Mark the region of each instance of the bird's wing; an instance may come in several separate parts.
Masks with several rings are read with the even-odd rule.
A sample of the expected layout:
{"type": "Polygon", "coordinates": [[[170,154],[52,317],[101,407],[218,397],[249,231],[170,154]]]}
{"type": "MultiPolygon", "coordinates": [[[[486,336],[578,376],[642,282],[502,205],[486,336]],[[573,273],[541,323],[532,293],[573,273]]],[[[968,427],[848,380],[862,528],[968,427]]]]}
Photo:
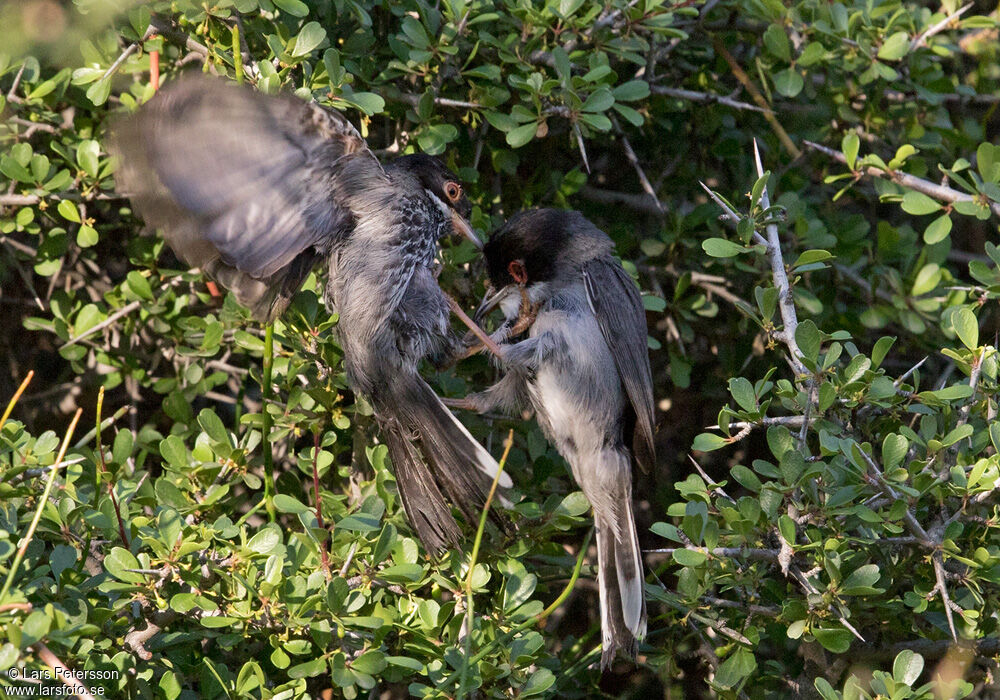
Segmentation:
{"type": "Polygon", "coordinates": [[[327,251],[350,233],[356,219],[348,204],[351,193],[387,179],[383,169],[355,128],[338,112],[285,95],[268,96],[215,79],[186,77],[161,91],[133,116],[121,120],[113,127],[110,149],[119,161],[116,177],[119,189],[130,196],[139,214],[151,225],[162,229],[173,250],[191,266],[207,267],[216,260],[242,274],[268,283],[305,252],[327,251]]]}
{"type": "Polygon", "coordinates": [[[641,467],[648,470],[653,464],[655,453],[653,443],[654,410],[651,372],[647,348],[647,329],[643,304],[637,287],[621,265],[609,257],[601,257],[584,264],[583,272],[587,298],[596,317],[603,336],[610,349],[620,377],[636,417],[636,423],[633,435],[633,453],[641,467]]]}

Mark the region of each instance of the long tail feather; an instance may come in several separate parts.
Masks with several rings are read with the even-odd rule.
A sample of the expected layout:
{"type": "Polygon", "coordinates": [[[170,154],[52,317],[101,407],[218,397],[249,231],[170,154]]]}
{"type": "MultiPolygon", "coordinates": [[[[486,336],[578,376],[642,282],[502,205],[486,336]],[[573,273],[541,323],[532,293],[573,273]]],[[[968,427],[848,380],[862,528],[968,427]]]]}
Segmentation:
{"type": "MultiPolygon", "coordinates": [[[[397,425],[414,438],[417,446],[406,444],[405,454],[401,445],[395,450],[390,446],[394,464],[402,459],[406,476],[397,470],[397,480],[404,505],[418,534],[427,547],[435,548],[434,543],[441,544],[442,538],[433,532],[432,523],[447,522],[442,528],[448,533],[447,542],[453,544],[459,538],[450,534],[459,532],[444,495],[456,506],[470,522],[475,522],[486,499],[493,479],[499,470],[498,464],[444,405],[430,387],[415,373],[398,377],[391,387],[391,396],[378,396],[376,402],[376,414],[384,425],[397,425]],[[403,484],[413,477],[417,484],[403,484]],[[416,447],[424,457],[423,461],[417,456],[416,447]]],[[[493,522],[507,530],[511,529],[510,520],[494,508],[489,512],[493,522]]],[[[511,487],[512,483],[508,475],[502,473],[498,482],[503,489],[511,487]]],[[[501,497],[501,502],[510,505],[501,497]]]]}
{"type": "Polygon", "coordinates": [[[460,540],[461,532],[432,474],[415,449],[397,421],[390,419],[381,419],[382,434],[395,470],[396,481],[404,509],[419,538],[431,552],[438,554],[450,546],[457,546],[460,540]]]}

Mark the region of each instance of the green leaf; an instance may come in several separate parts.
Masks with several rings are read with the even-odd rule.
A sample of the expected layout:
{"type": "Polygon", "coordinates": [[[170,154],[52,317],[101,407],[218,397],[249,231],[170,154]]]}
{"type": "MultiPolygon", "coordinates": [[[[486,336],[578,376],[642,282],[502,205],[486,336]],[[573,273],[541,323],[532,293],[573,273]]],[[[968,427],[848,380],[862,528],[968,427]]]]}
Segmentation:
{"type": "Polygon", "coordinates": [[[90,247],[96,244],[99,239],[98,232],[92,227],[88,225],[81,225],[77,233],[76,240],[77,244],[82,248],[90,247]]]}
{"type": "Polygon", "coordinates": [[[804,80],[797,68],[790,67],[777,73],[773,77],[774,85],[778,93],[785,97],[794,98],[800,93],[804,86],[804,80]]]}
{"type": "Polygon", "coordinates": [[[615,98],[612,92],[606,88],[600,88],[590,94],[584,103],[581,109],[585,112],[599,113],[607,110],[614,104],[615,98]]]}
{"type": "Polygon", "coordinates": [[[941,205],[936,201],[923,193],[913,190],[909,190],[905,194],[902,200],[901,206],[904,211],[913,215],[925,215],[937,212],[941,209],[941,205]]]}
{"type": "Polygon", "coordinates": [[[687,567],[694,567],[703,564],[707,559],[707,555],[703,552],[685,548],[677,548],[672,552],[672,557],[679,565],[687,567]]]}
{"type": "Polygon", "coordinates": [[[840,592],[846,595],[870,594],[873,589],[874,584],[880,579],[881,575],[878,565],[874,564],[869,564],[860,567],[851,573],[842,583],[840,587],[840,592]]]}
{"type": "Polygon", "coordinates": [[[797,258],[791,267],[798,267],[812,264],[834,258],[835,256],[827,250],[817,249],[811,249],[805,251],[797,258]]]}
{"type": "Polygon", "coordinates": [[[925,230],[923,236],[924,242],[929,245],[933,245],[940,242],[949,236],[952,226],[952,222],[948,214],[944,214],[932,222],[925,230]]]}
{"type": "Polygon", "coordinates": [[[78,559],[79,554],[74,547],[60,544],[54,547],[49,558],[49,563],[54,578],[57,583],[60,579],[62,572],[73,567],[78,559]]]}
{"type": "Polygon", "coordinates": [[[952,314],[951,318],[954,329],[961,342],[970,350],[974,350],[978,347],[979,333],[978,320],[973,312],[966,307],[962,307],[952,314]]]}
{"type": "Polygon", "coordinates": [[[153,301],[153,295],[151,287],[146,277],[138,270],[131,270],[126,277],[129,289],[137,296],[141,299],[149,301],[153,301]]]}
{"type": "Polygon", "coordinates": [[[919,296],[927,293],[935,289],[941,281],[942,276],[942,272],[939,266],[935,263],[926,263],[918,273],[913,284],[911,291],[911,296],[919,296]]]}
{"type": "Polygon", "coordinates": [[[273,500],[275,508],[280,512],[297,514],[310,512],[310,508],[297,499],[286,494],[276,494],[273,500]]]}
{"type": "Polygon", "coordinates": [[[718,435],[710,433],[701,433],[695,437],[692,446],[693,450],[705,452],[716,450],[728,444],[726,439],[718,435]]]}
{"type": "Polygon", "coordinates": [[[729,379],[729,390],[735,401],[746,411],[754,411],[758,409],[758,405],[753,386],[750,381],[742,377],[729,379]]]}
{"type": "Polygon", "coordinates": [[[120,547],[114,547],[104,560],[104,567],[108,573],[118,579],[127,583],[145,583],[145,575],[128,571],[128,569],[138,569],[142,568],[136,558],[130,551],[120,547]]]}
{"type": "Polygon", "coordinates": [[[300,0],[273,0],[274,5],[280,9],[296,17],[306,17],[309,13],[309,9],[307,5],[300,0]]]}
{"type": "Polygon", "coordinates": [[[846,652],[850,647],[852,636],[848,630],[839,627],[837,628],[813,628],[811,631],[813,635],[825,649],[838,654],[846,652]]]}
{"type": "Polygon", "coordinates": [[[813,362],[817,361],[821,345],[822,337],[814,322],[810,319],[806,319],[796,327],[795,335],[795,339],[804,357],[813,362]]]}
{"type": "Polygon", "coordinates": [[[911,686],[915,683],[923,671],[924,665],[924,658],[919,654],[907,649],[900,652],[895,659],[893,665],[893,676],[896,681],[903,684],[911,686]]]}
{"type": "Polygon", "coordinates": [[[292,51],[292,56],[297,57],[305,56],[317,48],[326,40],[327,36],[326,30],[317,22],[311,21],[304,25],[297,36],[294,48],[292,51]]]}
{"type": "Polygon", "coordinates": [[[519,693],[519,697],[529,697],[542,694],[550,688],[555,682],[555,676],[548,668],[540,668],[531,675],[519,693]]]}
{"type": "Polygon", "coordinates": [[[782,27],[776,24],[771,24],[764,33],[763,38],[765,46],[772,55],[781,60],[787,62],[791,60],[791,49],[790,42],[786,33],[782,27]]]}
{"type": "Polygon", "coordinates": [[[738,648],[730,657],[723,661],[715,675],[715,683],[725,689],[735,688],[746,680],[757,669],[757,662],[752,652],[743,648],[738,648]]]}
{"type": "Polygon", "coordinates": [[[908,51],[910,40],[909,33],[901,31],[895,33],[888,37],[879,49],[877,56],[880,59],[888,61],[896,61],[902,58],[908,51]]]}
{"type": "Polygon", "coordinates": [[[710,238],[702,242],[702,248],[709,256],[721,258],[731,257],[747,251],[748,249],[724,238],[710,238]]]}
{"type": "Polygon", "coordinates": [[[888,434],[883,441],[882,452],[883,470],[889,471],[900,465],[909,447],[907,438],[898,434],[888,434]]]}
{"type": "Polygon", "coordinates": [[[630,80],[615,87],[612,91],[613,98],[617,101],[629,102],[647,98],[650,94],[650,89],[648,83],[643,80],[630,80]]]}
{"type": "Polygon", "coordinates": [[[97,178],[98,172],[100,145],[94,140],[84,140],[78,145],[76,157],[78,165],[92,178],[97,178]]]}
{"type": "Polygon", "coordinates": [[[506,142],[513,148],[519,148],[530,142],[534,137],[538,128],[538,123],[532,122],[513,128],[506,133],[506,142]]]}
{"type": "Polygon", "coordinates": [[[80,223],[81,221],[79,210],[75,202],[68,200],[61,200],[58,205],[57,208],[58,213],[64,218],[75,223],[80,223]]]}

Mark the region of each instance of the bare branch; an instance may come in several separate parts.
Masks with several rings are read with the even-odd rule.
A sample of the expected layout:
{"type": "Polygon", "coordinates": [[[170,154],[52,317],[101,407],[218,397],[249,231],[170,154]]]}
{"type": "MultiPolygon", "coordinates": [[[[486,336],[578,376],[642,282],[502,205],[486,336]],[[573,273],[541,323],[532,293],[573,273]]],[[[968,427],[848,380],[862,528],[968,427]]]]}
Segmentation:
{"type": "Polygon", "coordinates": [[[119,319],[137,309],[141,307],[141,301],[137,300],[126,305],[103,321],[85,331],[79,335],[70,339],[59,348],[61,349],[70,346],[111,325],[119,319]]]}
{"type": "Polygon", "coordinates": [[[664,206],[662,202],[658,205],[645,195],[607,190],[585,185],[577,192],[581,196],[592,201],[609,204],[622,204],[638,211],[659,216],[664,206]]]}
{"type": "MultiPolygon", "coordinates": [[[[773,282],[778,291],[779,308],[783,324],[782,339],[789,350],[793,367],[798,374],[809,374],[801,360],[803,356],[795,338],[798,322],[792,293],[785,269],[785,265],[781,250],[781,244],[777,224],[769,222],[766,227],[768,255],[771,265],[773,282]]],[[[754,138],[754,154],[758,177],[763,177],[764,173],[756,140],[754,138]]],[[[761,194],[760,205],[766,211],[770,206],[768,188],[764,187],[761,194]]]]}
{"type": "MultiPolygon", "coordinates": [[[[884,178],[904,187],[920,192],[940,201],[951,203],[962,201],[974,201],[973,196],[943,185],[896,170],[884,171],[874,166],[864,166],[859,172],[872,176],[884,178]]],[[[846,158],[840,151],[809,141],[803,141],[807,147],[824,154],[843,164],[848,165],[846,158]]],[[[1000,203],[990,202],[989,206],[995,215],[1000,216],[1000,203]]]]}
{"type": "Polygon", "coordinates": [[[736,109],[764,113],[772,110],[736,100],[726,96],[677,88],[673,88],[657,85],[650,85],[650,91],[654,94],[659,94],[698,103],[716,103],[736,109]]]}
{"type": "Polygon", "coordinates": [[[627,157],[637,174],[643,189],[657,208],[660,215],[665,215],[665,211],[657,196],[630,143],[627,137],[622,130],[616,117],[612,116],[611,119],[616,132],[620,138],[627,157]]]}
{"type": "Polygon", "coordinates": [[[917,37],[912,40],[909,46],[909,51],[912,52],[921,47],[926,45],[926,41],[931,37],[947,28],[963,14],[975,5],[971,2],[956,11],[948,15],[942,20],[928,28],[917,37]]]}

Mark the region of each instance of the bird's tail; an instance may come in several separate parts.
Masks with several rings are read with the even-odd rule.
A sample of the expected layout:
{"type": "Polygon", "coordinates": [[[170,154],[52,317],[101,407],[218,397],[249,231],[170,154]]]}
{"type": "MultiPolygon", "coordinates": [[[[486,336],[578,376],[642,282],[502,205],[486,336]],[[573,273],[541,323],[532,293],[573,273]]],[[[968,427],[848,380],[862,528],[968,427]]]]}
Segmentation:
{"type": "MultiPolygon", "coordinates": [[[[420,539],[430,550],[438,552],[459,542],[460,531],[452,515],[445,496],[458,508],[470,523],[477,520],[499,466],[493,458],[443,404],[430,387],[415,373],[402,373],[385,392],[377,391],[374,397],[375,409],[396,473],[396,481],[404,507],[420,539]]],[[[509,529],[509,521],[494,508],[489,512],[495,523],[509,529]]],[[[513,486],[509,476],[501,474],[497,484],[504,489],[513,486]]]]}
{"type": "Polygon", "coordinates": [[[614,509],[599,513],[595,510],[598,563],[598,577],[602,631],[602,670],[610,666],[619,650],[629,657],[635,659],[639,641],[645,636],[647,624],[646,606],[643,589],[644,577],[640,547],[635,527],[631,501],[630,482],[625,495],[614,509]]]}

